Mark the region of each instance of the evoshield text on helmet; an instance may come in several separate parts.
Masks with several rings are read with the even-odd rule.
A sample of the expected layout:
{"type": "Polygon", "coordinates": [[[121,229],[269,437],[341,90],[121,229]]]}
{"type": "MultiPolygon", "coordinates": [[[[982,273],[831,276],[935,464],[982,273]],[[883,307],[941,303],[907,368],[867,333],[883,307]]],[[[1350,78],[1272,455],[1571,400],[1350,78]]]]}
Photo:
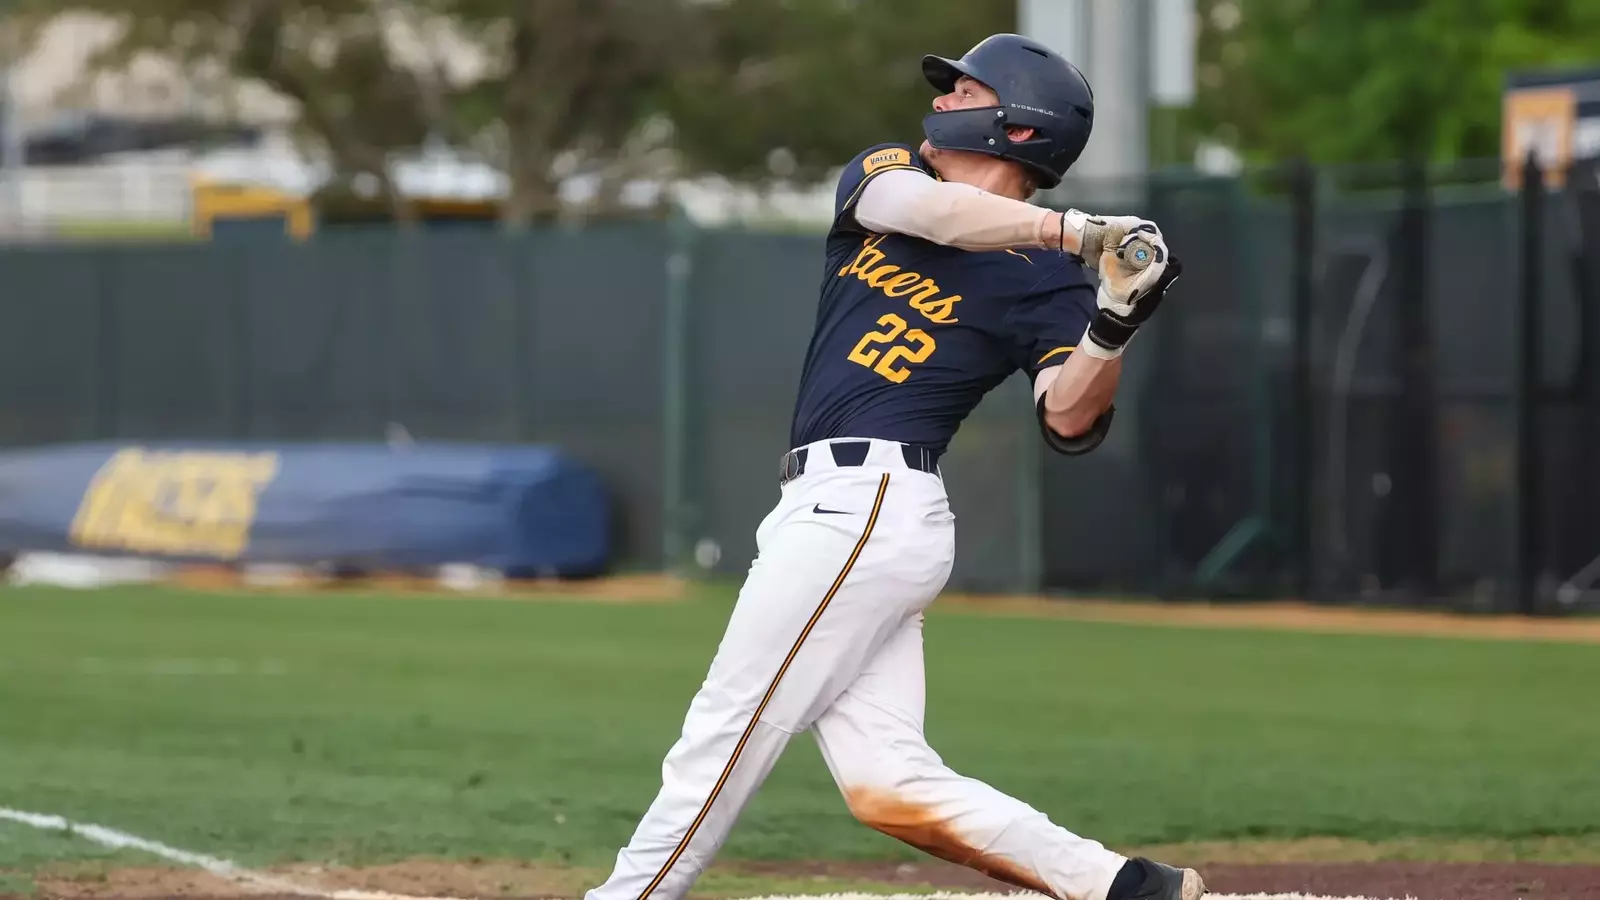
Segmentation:
{"type": "Polygon", "coordinates": [[[934,148],[978,152],[1018,162],[1028,169],[1045,189],[1054,188],[1086,147],[1093,123],[1093,92],[1081,72],[1063,57],[1034,40],[1016,34],[997,34],[983,40],[957,61],[928,54],[922,61],[923,74],[932,86],[949,94],[962,74],[984,83],[999,96],[999,106],[935,112],[924,118],[924,132],[934,148]],[[1014,141],[1007,135],[1007,127],[1031,127],[1035,133],[1025,141],[1014,141]]]}

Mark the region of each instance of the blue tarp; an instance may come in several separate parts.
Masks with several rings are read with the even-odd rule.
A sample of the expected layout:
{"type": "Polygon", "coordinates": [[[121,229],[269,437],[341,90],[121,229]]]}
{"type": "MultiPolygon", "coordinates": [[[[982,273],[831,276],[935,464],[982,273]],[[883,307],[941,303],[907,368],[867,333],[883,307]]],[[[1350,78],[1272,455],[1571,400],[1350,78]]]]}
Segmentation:
{"type": "Polygon", "coordinates": [[[337,565],[368,571],[408,571],[450,563],[473,564],[502,571],[513,577],[594,575],[603,571],[610,556],[609,496],[597,476],[558,450],[545,447],[421,443],[405,447],[363,443],[160,443],[69,443],[0,453],[0,553],[47,551],[146,556],[161,559],[337,565]]]}

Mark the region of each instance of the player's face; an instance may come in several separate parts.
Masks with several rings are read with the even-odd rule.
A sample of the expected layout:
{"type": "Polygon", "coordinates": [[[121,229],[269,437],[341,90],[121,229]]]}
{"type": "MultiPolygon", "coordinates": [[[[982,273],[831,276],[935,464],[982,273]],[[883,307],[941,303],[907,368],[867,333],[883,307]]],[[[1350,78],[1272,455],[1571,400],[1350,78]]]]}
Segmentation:
{"type": "Polygon", "coordinates": [[[999,106],[999,97],[993,90],[983,83],[964,74],[957,79],[952,92],[935,98],[933,102],[934,111],[941,112],[969,108],[999,106]]]}

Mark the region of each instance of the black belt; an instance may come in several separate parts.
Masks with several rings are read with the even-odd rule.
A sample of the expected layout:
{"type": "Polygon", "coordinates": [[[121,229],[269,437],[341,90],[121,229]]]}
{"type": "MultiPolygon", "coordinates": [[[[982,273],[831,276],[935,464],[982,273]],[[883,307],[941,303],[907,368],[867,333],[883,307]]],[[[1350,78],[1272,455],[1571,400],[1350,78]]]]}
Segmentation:
{"type": "MultiPolygon", "coordinates": [[[[864,465],[871,445],[869,441],[834,441],[825,445],[837,467],[859,467],[864,465]]],[[[906,466],[911,469],[931,474],[938,474],[937,464],[939,456],[935,451],[922,446],[902,444],[901,449],[906,466]]],[[[811,447],[801,447],[787,452],[782,458],[779,484],[785,484],[805,473],[811,447]]]]}

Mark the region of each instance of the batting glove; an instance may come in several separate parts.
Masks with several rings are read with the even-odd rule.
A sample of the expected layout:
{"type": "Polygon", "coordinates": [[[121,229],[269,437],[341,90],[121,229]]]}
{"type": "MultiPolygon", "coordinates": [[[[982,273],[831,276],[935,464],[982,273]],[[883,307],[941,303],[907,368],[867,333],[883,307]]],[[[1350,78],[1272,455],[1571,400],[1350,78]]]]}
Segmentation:
{"type": "Polygon", "coordinates": [[[1152,222],[1141,220],[1129,230],[1116,246],[1103,249],[1099,259],[1100,284],[1097,294],[1097,312],[1079,345],[1090,356],[1103,359],[1114,359],[1120,356],[1137,331],[1156,311],[1167,289],[1181,274],[1181,262],[1168,251],[1158,227],[1152,222]]]}
{"type": "Polygon", "coordinates": [[[1063,214],[1063,251],[1067,243],[1066,235],[1070,233],[1078,238],[1079,250],[1078,254],[1091,269],[1098,269],[1101,264],[1101,257],[1107,248],[1115,248],[1129,232],[1147,221],[1135,216],[1095,216],[1076,209],[1070,209],[1063,214]]]}

